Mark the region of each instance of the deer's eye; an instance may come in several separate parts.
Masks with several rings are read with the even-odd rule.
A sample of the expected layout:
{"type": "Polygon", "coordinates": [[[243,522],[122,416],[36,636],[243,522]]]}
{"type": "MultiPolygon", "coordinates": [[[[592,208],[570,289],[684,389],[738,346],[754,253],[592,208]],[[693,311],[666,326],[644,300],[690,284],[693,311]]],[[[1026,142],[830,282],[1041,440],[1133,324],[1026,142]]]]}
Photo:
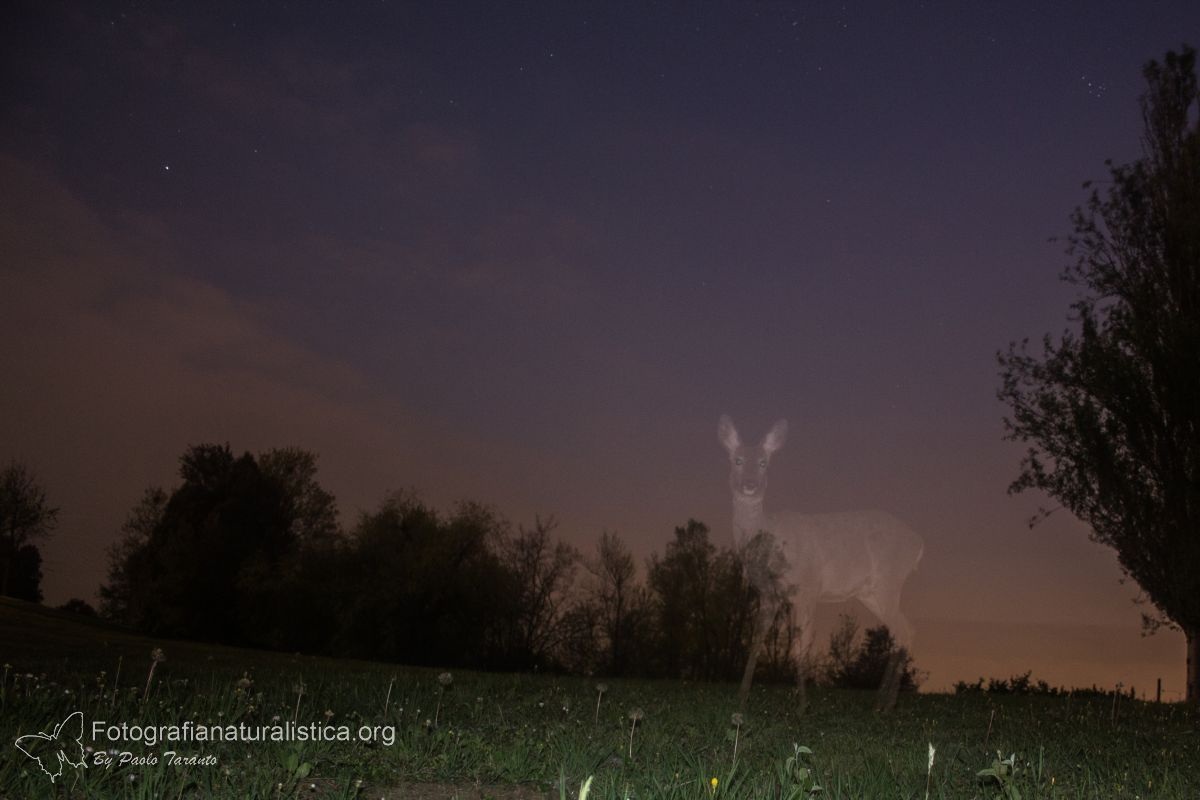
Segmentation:
{"type": "Polygon", "coordinates": [[[734,458],[734,462],[736,466],[740,466],[744,464],[744,459],[740,457],[734,458]]]}
{"type": "Polygon", "coordinates": [[[764,470],[767,466],[767,460],[765,459],[760,459],[759,464],[760,468],[764,468],[764,470]]]}

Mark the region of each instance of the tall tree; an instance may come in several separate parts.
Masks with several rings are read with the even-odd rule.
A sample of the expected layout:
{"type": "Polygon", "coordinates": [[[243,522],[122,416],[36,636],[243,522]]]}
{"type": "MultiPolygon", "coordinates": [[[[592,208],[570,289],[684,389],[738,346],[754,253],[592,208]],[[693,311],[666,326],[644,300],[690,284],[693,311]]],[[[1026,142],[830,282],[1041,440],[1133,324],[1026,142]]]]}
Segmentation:
{"type": "Polygon", "coordinates": [[[1188,640],[1187,700],[1200,703],[1200,130],[1194,49],[1186,48],[1144,68],[1148,89],[1140,104],[1145,128],[1143,157],[1125,166],[1109,166],[1111,181],[1073,215],[1074,232],[1067,252],[1074,260],[1062,277],[1081,291],[1072,308],[1078,327],[1055,340],[1046,335],[1040,356],[1030,355],[1024,342],[999,355],[1002,379],[999,397],[1010,406],[1006,438],[1030,444],[1010,492],[1039,488],[1091,526],[1091,538],[1115,549],[1124,572],[1135,580],[1158,613],[1143,615],[1149,632],[1164,624],[1181,629],[1188,640]]]}
{"type": "Polygon", "coordinates": [[[131,573],[135,568],[136,554],[147,546],[155,529],[161,523],[168,498],[167,492],[158,487],[147,488],[137,505],[132,509],[121,529],[121,538],[109,547],[107,581],[99,590],[101,599],[100,614],[109,619],[131,622],[134,615],[132,605],[139,596],[131,573]]]}
{"type": "Polygon", "coordinates": [[[294,446],[269,450],[259,455],[257,462],[264,475],[278,484],[283,493],[285,512],[291,521],[291,530],[298,542],[306,546],[322,549],[331,545],[338,535],[337,505],[335,497],[321,486],[317,480],[317,454],[294,446]]]}
{"type": "Polygon", "coordinates": [[[342,654],[431,665],[487,666],[499,621],[512,607],[507,574],[494,551],[507,532],[507,522],[485,507],[465,502],[445,519],[410,494],[396,493],[388,497],[376,513],[364,514],[351,532],[342,574],[346,580],[331,599],[341,612],[334,648],[342,654]]]}
{"type": "Polygon", "coordinates": [[[571,585],[579,558],[577,551],[566,543],[553,539],[551,534],[557,524],[552,518],[545,520],[537,518],[532,529],[520,528],[518,534],[506,542],[503,553],[503,560],[511,578],[510,594],[514,602],[512,621],[514,628],[509,644],[509,657],[514,659],[513,666],[524,669],[536,666],[547,666],[569,628],[562,624],[568,601],[567,592],[571,585]]]}
{"type": "Polygon", "coordinates": [[[589,593],[596,613],[603,657],[602,670],[611,675],[624,675],[630,670],[634,649],[645,626],[646,597],[644,588],[638,585],[636,563],[632,554],[617,533],[604,531],[597,545],[595,558],[585,559],[585,567],[593,578],[589,593]]]}
{"type": "Polygon", "coordinates": [[[0,596],[15,596],[36,601],[40,600],[41,557],[35,543],[50,533],[55,527],[59,509],[49,505],[46,493],[29,467],[13,459],[0,475],[0,596]]]}
{"type": "Polygon", "coordinates": [[[126,528],[127,552],[116,573],[124,580],[126,611],[132,624],[154,634],[259,645],[279,645],[274,624],[280,613],[282,575],[280,565],[296,543],[281,487],[262,472],[249,452],[237,458],[227,445],[200,445],[189,448],[181,459],[180,475],[183,481],[163,506],[155,491],[148,492],[126,528]]]}
{"type": "Polygon", "coordinates": [[[708,540],[708,526],[696,520],[688,520],[686,525],[675,528],[675,539],[668,544],[662,557],[653,555],[648,565],[648,585],[656,630],[659,659],[658,672],[666,676],[696,679],[729,679],[736,676],[747,657],[757,606],[757,595],[744,574],[743,564],[737,553],[728,549],[720,550],[708,540]]]}

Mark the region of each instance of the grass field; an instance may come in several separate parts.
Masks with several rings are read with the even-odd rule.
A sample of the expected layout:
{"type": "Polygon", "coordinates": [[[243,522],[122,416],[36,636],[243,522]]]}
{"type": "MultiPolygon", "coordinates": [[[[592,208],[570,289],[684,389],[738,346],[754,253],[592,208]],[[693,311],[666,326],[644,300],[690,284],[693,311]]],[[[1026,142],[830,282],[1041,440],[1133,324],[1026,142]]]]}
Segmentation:
{"type": "Polygon", "coordinates": [[[0,698],[0,796],[7,798],[256,798],[575,797],[590,776],[590,798],[1113,798],[1200,798],[1200,741],[1195,714],[1178,705],[1153,705],[1123,698],[909,695],[886,717],[871,712],[872,694],[816,690],[807,715],[797,716],[788,687],[758,687],[740,726],[734,725],[735,686],[609,679],[602,697],[593,678],[454,672],[447,686],[438,671],[148,639],[110,626],[25,604],[0,600],[0,654],[4,680],[0,698]],[[154,742],[90,738],[95,724],[247,726],[275,732],[291,722],[350,732],[351,741],[154,742]],[[68,723],[54,740],[22,740],[47,770],[13,744],[18,737],[53,730],[74,712],[82,712],[84,735],[88,768],[65,766],[53,783],[60,750],[72,756],[68,723]],[[154,647],[164,652],[147,687],[154,647]],[[168,763],[171,750],[186,763],[168,763]],[[124,757],[158,763],[120,763],[124,757]],[[355,738],[364,725],[372,736],[355,738]],[[930,770],[930,744],[937,750],[930,770]]]}

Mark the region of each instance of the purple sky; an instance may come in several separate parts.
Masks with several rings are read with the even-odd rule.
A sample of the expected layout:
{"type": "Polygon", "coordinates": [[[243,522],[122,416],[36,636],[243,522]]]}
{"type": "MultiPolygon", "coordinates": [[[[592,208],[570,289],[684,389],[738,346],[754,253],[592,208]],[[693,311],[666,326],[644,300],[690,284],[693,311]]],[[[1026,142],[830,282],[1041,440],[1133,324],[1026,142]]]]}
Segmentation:
{"type": "Polygon", "coordinates": [[[817,511],[884,507],[908,521],[928,543],[905,603],[918,628],[917,662],[936,689],[960,679],[1033,671],[1055,683],[1183,687],[1182,637],[1138,638],[1139,612],[1111,554],[1062,513],[1031,531],[1024,525],[1041,498],[1005,496],[1021,449],[1003,441],[994,354],[1011,340],[1063,329],[1071,293],[1058,280],[1071,210],[1086,198],[1080,184],[1139,154],[1141,66],[1200,30],[1195,2],[1057,4],[1014,12],[961,3],[583,3],[226,4],[29,3],[5,14],[0,135],[0,457],[30,461],[62,511],[59,531],[44,545],[47,601],[92,595],[103,576],[104,549],[147,484],[174,485],[178,457],[189,443],[229,441],[237,452],[295,444],[320,453],[323,478],[350,521],[394,489],[413,486],[434,505],[481,499],[519,523],[553,513],[565,538],[589,549],[604,528],[619,531],[641,556],[662,548],[675,525],[695,516],[728,543],[730,506],[715,420],[727,411],[750,438],[787,416],[792,434],[774,463],[769,507],[817,511]]]}

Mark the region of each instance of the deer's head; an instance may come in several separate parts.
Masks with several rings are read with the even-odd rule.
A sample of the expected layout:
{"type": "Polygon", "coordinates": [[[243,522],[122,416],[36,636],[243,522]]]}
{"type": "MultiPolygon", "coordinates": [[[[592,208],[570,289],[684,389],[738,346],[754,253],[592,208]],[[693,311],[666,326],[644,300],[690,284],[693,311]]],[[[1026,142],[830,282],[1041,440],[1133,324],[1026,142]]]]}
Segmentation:
{"type": "Polygon", "coordinates": [[[718,422],[718,438],[729,454],[731,466],[730,487],[735,499],[761,501],[764,496],[767,482],[767,470],[772,455],[784,445],[787,433],[787,420],[778,420],[758,445],[744,445],[731,419],[723,414],[718,422]]]}

